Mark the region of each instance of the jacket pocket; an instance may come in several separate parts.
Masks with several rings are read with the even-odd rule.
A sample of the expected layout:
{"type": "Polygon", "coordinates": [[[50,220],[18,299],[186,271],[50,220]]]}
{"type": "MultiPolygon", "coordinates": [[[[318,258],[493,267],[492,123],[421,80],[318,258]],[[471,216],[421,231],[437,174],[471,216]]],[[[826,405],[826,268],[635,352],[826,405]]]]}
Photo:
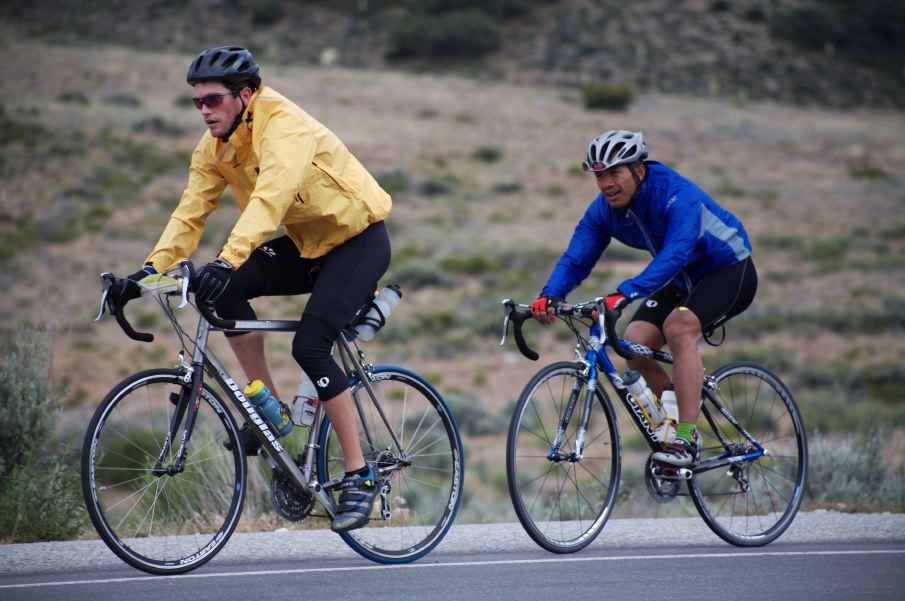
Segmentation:
{"type": "Polygon", "coordinates": [[[311,163],[317,170],[332,181],[338,187],[345,192],[351,194],[355,192],[350,185],[329,165],[316,158],[311,163]]]}

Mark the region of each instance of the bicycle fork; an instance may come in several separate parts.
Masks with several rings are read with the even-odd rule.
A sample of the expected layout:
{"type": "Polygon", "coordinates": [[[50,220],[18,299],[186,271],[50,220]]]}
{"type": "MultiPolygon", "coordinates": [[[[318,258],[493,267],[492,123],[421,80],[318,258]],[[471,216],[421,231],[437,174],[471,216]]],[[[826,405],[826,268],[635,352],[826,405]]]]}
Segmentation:
{"type": "Polygon", "coordinates": [[[582,388],[582,381],[576,377],[560,421],[554,441],[547,459],[555,463],[567,461],[571,463],[579,462],[583,457],[587,428],[589,421],[592,400],[598,383],[595,373],[593,377],[589,378],[582,404],[579,424],[576,435],[575,449],[570,455],[560,450],[566,435],[566,430],[573,416],[582,388]]]}
{"type": "Polygon", "coordinates": [[[187,370],[182,380],[185,384],[179,393],[171,392],[170,401],[175,407],[170,421],[169,428],[160,453],[151,472],[156,477],[167,475],[173,476],[184,471],[185,467],[188,443],[193,430],[201,398],[203,382],[200,366],[190,365],[182,361],[182,365],[187,370]],[[173,463],[164,466],[166,459],[169,454],[183,418],[185,418],[185,424],[182,431],[182,437],[173,463]]]}

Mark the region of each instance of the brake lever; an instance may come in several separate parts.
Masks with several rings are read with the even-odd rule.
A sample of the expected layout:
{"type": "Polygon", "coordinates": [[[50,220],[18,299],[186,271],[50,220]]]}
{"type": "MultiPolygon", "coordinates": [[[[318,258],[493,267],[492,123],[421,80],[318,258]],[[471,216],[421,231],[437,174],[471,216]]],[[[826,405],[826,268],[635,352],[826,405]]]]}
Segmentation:
{"type": "Polygon", "coordinates": [[[189,292],[191,275],[193,271],[193,265],[187,260],[182,260],[179,264],[184,279],[182,287],[182,301],[178,308],[183,308],[189,304],[188,295],[189,292]]]}
{"type": "Polygon", "coordinates": [[[113,285],[115,278],[111,272],[105,272],[100,275],[102,282],[102,293],[99,310],[98,314],[94,321],[96,322],[100,321],[104,314],[107,307],[107,300],[109,295],[110,289],[113,285]]]}
{"type": "Polygon", "coordinates": [[[503,323],[503,328],[501,340],[499,345],[504,347],[508,333],[508,327],[512,313],[515,309],[515,304],[512,299],[506,298],[501,301],[505,313],[503,323]]]}

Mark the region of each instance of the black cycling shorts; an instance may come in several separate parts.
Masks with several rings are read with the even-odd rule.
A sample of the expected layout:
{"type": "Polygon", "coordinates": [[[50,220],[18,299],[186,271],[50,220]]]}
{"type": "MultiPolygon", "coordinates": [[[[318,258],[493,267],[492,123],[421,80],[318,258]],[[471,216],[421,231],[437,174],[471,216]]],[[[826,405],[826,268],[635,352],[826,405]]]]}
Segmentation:
{"type": "MultiPolygon", "coordinates": [[[[349,387],[347,377],[332,357],[332,349],[342,329],[350,323],[358,311],[369,299],[389,265],[391,252],[385,223],[378,222],[318,259],[300,258],[298,249],[289,237],[284,236],[267,242],[255,250],[248,259],[232,276],[227,287],[214,303],[218,314],[224,319],[255,320],[257,316],[249,300],[265,296],[296,295],[310,293],[292,348],[293,357],[315,384],[321,399],[331,399],[349,387]]],[[[246,332],[228,332],[226,336],[238,336],[246,332]]]]}
{"type": "Polygon", "coordinates": [[[689,291],[679,287],[673,282],[661,288],[646,298],[633,316],[631,321],[644,321],[654,324],[662,332],[663,324],[670,313],[678,307],[685,307],[694,313],[701,322],[703,334],[707,335],[731,318],[741,313],[749,307],[756,293],[758,281],[756,270],[750,256],[744,260],[706,275],[689,291]]]}

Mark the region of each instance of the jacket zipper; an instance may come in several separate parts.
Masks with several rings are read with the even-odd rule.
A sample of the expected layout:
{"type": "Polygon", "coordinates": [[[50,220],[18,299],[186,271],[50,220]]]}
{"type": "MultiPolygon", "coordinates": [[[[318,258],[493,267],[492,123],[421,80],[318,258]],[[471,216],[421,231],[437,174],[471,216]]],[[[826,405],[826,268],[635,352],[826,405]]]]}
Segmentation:
{"type": "MultiPolygon", "coordinates": [[[[646,229],[639,218],[634,213],[631,209],[627,209],[627,214],[629,215],[639,228],[644,238],[649,250],[653,257],[657,257],[657,253],[653,245],[650,237],[646,229]]],[[[686,284],[687,290],[691,291],[692,287],[690,279],[683,269],[679,272],[686,284]]]]}

